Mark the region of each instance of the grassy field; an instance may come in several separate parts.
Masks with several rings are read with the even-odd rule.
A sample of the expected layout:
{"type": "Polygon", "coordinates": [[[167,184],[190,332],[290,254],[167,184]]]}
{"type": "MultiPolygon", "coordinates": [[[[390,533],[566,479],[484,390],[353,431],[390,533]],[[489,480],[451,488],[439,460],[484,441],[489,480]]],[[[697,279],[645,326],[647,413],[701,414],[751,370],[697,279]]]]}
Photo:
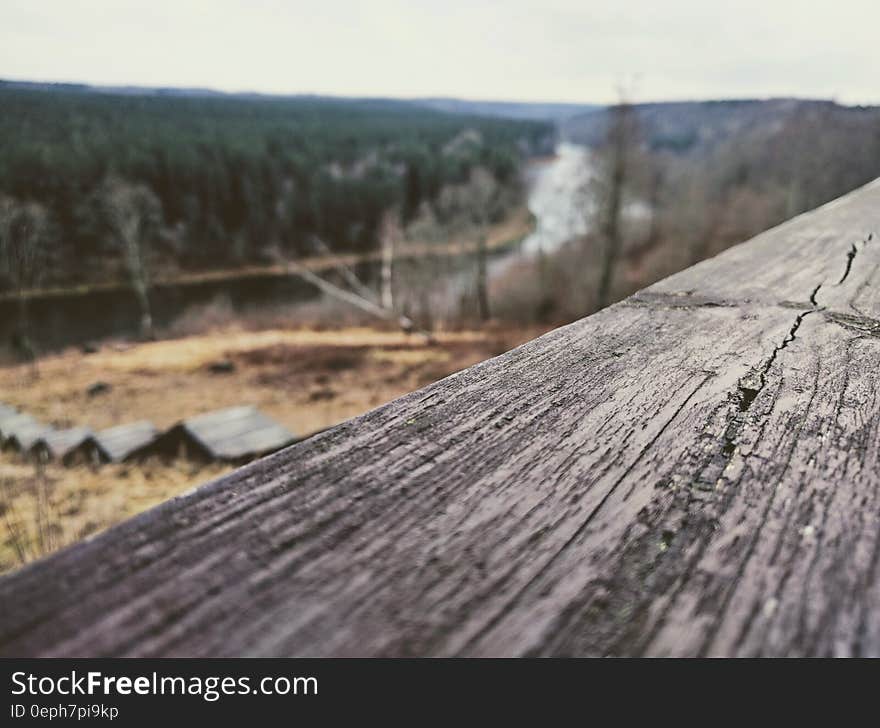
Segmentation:
{"type": "MultiPolygon", "coordinates": [[[[141,344],[110,343],[90,355],[75,349],[40,360],[36,369],[26,365],[0,368],[0,400],[57,427],[84,425],[97,429],[147,418],[164,428],[183,418],[213,409],[252,403],[299,435],[305,435],[362,413],[414,389],[511,348],[542,332],[538,329],[502,329],[438,333],[434,343],[396,331],[362,327],[320,331],[306,328],[250,331],[230,325],[206,334],[141,344]],[[102,393],[90,395],[89,388],[99,382],[107,385],[102,393]],[[232,371],[213,373],[219,361],[232,371]]],[[[223,465],[200,466],[184,461],[65,468],[54,464],[38,467],[11,453],[1,453],[0,470],[0,571],[5,571],[88,536],[229,470],[223,465]]]]}

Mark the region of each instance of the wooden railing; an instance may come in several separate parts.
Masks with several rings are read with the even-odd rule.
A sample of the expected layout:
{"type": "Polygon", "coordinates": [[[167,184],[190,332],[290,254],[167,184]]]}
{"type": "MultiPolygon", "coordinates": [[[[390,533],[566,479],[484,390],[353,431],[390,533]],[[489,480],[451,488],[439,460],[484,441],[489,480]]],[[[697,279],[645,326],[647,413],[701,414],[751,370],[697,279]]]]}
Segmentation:
{"type": "Polygon", "coordinates": [[[617,305],[423,389],[242,469],[0,580],[0,654],[20,655],[879,655],[880,647],[880,244],[880,186],[877,182],[650,287],[617,305]]]}

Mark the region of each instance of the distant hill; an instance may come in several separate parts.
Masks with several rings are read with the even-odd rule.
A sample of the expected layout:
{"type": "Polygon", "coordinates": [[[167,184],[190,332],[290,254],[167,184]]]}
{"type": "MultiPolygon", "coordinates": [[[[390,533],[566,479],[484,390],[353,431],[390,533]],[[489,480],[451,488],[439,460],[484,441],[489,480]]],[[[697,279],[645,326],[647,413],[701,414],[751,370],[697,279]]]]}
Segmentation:
{"type": "Polygon", "coordinates": [[[424,107],[420,103],[397,99],[374,97],[356,97],[330,96],[311,94],[266,94],[252,91],[230,92],[198,87],[177,87],[115,86],[95,85],[76,83],[37,82],[0,79],[0,90],[37,91],[110,95],[116,96],[189,98],[194,99],[206,98],[250,100],[319,102],[327,104],[336,103],[340,104],[356,102],[363,107],[370,106],[375,108],[391,106],[404,107],[424,107]]]}
{"type": "MultiPolygon", "coordinates": [[[[848,107],[826,100],[781,99],[634,104],[635,121],[633,135],[625,135],[624,196],[641,201],[650,212],[648,225],[624,232],[628,254],[632,256],[631,284],[642,286],[727,248],[804,211],[811,210],[880,176],[880,107],[848,107]]],[[[573,117],[562,126],[564,138],[593,146],[599,195],[609,182],[608,171],[616,152],[614,145],[604,145],[612,115],[605,109],[573,117]]]]}
{"type": "Polygon", "coordinates": [[[434,98],[402,99],[375,97],[348,97],[307,94],[265,94],[254,92],[226,92],[205,88],[194,87],[186,88],[126,86],[107,86],[72,83],[17,81],[0,79],[0,89],[7,89],[76,92],[136,96],[159,96],[200,98],[209,97],[219,97],[253,99],[293,99],[332,102],[358,101],[363,104],[368,103],[378,106],[389,105],[410,105],[442,112],[460,115],[507,118],[516,120],[561,122],[574,117],[603,107],[590,104],[495,101],[476,101],[453,98],[434,98]]]}
{"type": "MultiPolygon", "coordinates": [[[[771,209],[759,224],[766,226],[829,201],[880,175],[880,107],[843,106],[831,101],[782,98],[766,100],[741,100],[636,104],[641,149],[651,153],[669,183],[676,177],[679,185],[699,180],[704,190],[713,189],[723,198],[735,191],[749,190],[771,209]]],[[[572,118],[563,125],[563,134],[572,141],[598,147],[606,136],[610,115],[606,108],[572,118]]]]}
{"type": "MultiPolygon", "coordinates": [[[[801,125],[808,120],[833,127],[844,126],[870,127],[880,121],[880,107],[854,107],[842,106],[830,101],[780,98],[765,100],[727,100],[696,102],[676,102],[635,104],[640,130],[644,140],[651,149],[693,154],[705,153],[720,144],[735,138],[748,138],[751,143],[771,138],[794,124],[801,125]]],[[[606,135],[609,117],[608,109],[600,108],[572,117],[563,124],[564,134],[573,141],[593,146],[600,144],[606,135]]]]}
{"type": "Polygon", "coordinates": [[[452,113],[485,116],[493,116],[516,119],[562,122],[576,116],[604,108],[597,105],[587,104],[490,101],[474,101],[452,98],[425,98],[416,100],[415,103],[437,110],[452,113]]]}

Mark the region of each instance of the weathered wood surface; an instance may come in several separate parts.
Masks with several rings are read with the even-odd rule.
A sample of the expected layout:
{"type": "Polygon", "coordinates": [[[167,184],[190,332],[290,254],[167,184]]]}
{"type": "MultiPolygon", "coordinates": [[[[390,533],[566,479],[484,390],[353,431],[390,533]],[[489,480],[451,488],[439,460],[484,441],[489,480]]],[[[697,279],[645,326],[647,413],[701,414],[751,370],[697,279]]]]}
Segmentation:
{"type": "Polygon", "coordinates": [[[880,655],[880,240],[880,184],[876,183],[651,287],[623,302],[232,473],[92,539],[0,580],[0,653],[15,655],[880,655]]]}

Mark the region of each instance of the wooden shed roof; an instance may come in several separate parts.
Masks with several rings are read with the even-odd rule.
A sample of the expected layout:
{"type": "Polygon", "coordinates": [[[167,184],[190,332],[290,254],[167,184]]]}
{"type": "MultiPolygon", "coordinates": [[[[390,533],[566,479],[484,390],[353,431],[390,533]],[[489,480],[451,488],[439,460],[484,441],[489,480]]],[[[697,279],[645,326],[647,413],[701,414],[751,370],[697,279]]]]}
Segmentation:
{"type": "Polygon", "coordinates": [[[37,440],[46,435],[50,434],[54,431],[52,427],[38,421],[30,415],[23,414],[6,420],[2,423],[2,439],[4,447],[21,452],[26,452],[30,450],[37,440]]]}
{"type": "Polygon", "coordinates": [[[146,447],[155,440],[158,435],[158,431],[151,421],[142,420],[108,428],[92,434],[83,441],[80,449],[92,449],[97,455],[98,459],[104,462],[123,462],[139,450],[146,447]]]}
{"type": "Polygon", "coordinates": [[[66,429],[47,431],[39,436],[29,448],[31,452],[38,452],[45,453],[50,459],[62,459],[75,449],[82,445],[93,433],[88,427],[74,427],[66,429]]]}
{"type": "Polygon", "coordinates": [[[37,421],[32,416],[18,412],[13,409],[5,412],[0,412],[0,442],[4,441],[19,428],[28,424],[37,421]]]}
{"type": "Polygon", "coordinates": [[[252,406],[238,406],[201,414],[182,421],[160,436],[151,444],[141,450],[139,454],[162,453],[175,453],[181,444],[200,453],[205,457],[213,460],[230,461],[244,460],[275,451],[293,442],[296,438],[291,432],[252,406]]]}

